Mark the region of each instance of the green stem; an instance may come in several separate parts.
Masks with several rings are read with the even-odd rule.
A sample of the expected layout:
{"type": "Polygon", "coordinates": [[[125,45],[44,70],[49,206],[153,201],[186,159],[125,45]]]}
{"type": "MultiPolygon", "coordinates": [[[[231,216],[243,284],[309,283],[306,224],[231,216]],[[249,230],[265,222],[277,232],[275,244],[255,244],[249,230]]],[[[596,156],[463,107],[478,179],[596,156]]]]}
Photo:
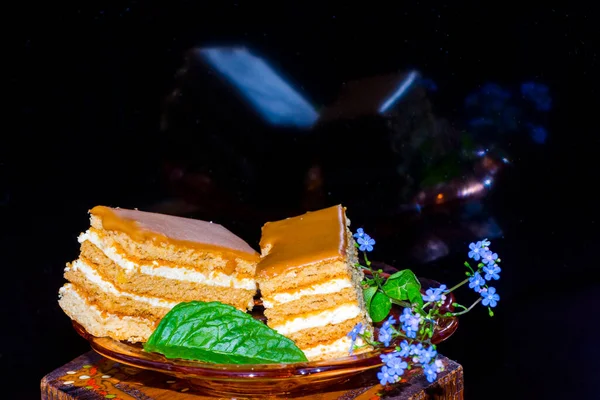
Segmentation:
{"type": "Polygon", "coordinates": [[[450,314],[453,316],[459,316],[467,313],[468,312],[476,305],[480,302],[481,302],[483,298],[480,297],[479,299],[474,302],[471,306],[463,311],[450,314]]]}
{"type": "Polygon", "coordinates": [[[453,303],[452,305],[456,307],[458,307],[464,310],[468,310],[466,309],[468,308],[458,303],[453,303]]]}
{"type": "Polygon", "coordinates": [[[445,292],[445,293],[449,293],[453,291],[463,285],[468,282],[470,278],[466,278],[466,279],[454,286],[445,292]]]}
{"type": "Polygon", "coordinates": [[[363,256],[368,267],[370,267],[371,263],[368,259],[367,254],[367,252],[365,251],[363,251],[363,256]]]}
{"type": "Polygon", "coordinates": [[[402,301],[390,298],[391,302],[393,303],[401,306],[410,308],[411,306],[411,304],[405,301],[402,301]]]}

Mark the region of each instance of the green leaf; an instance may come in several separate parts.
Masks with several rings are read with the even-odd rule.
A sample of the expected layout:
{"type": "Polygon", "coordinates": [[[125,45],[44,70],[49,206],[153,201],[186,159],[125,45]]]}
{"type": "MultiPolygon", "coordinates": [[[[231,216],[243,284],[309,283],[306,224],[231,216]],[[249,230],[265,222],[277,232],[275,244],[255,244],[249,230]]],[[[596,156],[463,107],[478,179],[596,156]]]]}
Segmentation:
{"type": "Polygon", "coordinates": [[[380,291],[376,291],[376,292],[372,298],[368,309],[372,320],[376,323],[381,321],[387,317],[391,309],[392,305],[389,297],[385,294],[380,291]]]}
{"type": "Polygon", "coordinates": [[[363,295],[365,303],[365,306],[368,310],[369,308],[372,300],[377,291],[377,287],[369,287],[363,291],[363,295]]]}
{"type": "Polygon", "coordinates": [[[144,346],[145,351],[162,353],[166,358],[176,358],[223,364],[247,364],[303,362],[308,360],[304,354],[293,341],[283,336],[248,314],[222,303],[193,301],[178,304],[163,318],[144,346]]]}
{"type": "Polygon", "coordinates": [[[383,287],[385,294],[394,299],[399,300],[409,300],[412,304],[416,303],[422,306],[423,304],[423,300],[420,291],[421,286],[420,283],[412,271],[408,270],[402,270],[395,273],[389,277],[383,287]]]}

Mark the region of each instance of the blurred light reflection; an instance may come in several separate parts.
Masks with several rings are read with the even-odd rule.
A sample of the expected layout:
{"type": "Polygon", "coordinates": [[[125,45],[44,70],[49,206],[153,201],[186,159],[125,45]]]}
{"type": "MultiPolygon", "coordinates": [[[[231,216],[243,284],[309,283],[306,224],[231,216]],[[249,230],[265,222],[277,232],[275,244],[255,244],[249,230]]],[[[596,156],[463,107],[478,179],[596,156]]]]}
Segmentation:
{"type": "Polygon", "coordinates": [[[241,94],[245,99],[249,101],[258,113],[271,124],[281,126],[293,126],[305,128],[312,127],[318,118],[318,114],[314,107],[270,66],[261,58],[254,55],[245,48],[241,47],[216,47],[199,49],[197,53],[213,68],[225,77],[241,94]]]}

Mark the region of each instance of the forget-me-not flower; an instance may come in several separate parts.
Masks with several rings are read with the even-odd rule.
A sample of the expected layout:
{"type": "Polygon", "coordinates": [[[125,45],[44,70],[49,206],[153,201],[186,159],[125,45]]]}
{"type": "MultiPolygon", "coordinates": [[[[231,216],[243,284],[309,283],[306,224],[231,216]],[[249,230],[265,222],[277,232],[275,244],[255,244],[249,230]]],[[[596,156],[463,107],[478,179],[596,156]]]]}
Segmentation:
{"type": "Polygon", "coordinates": [[[356,340],[357,340],[358,336],[364,333],[365,328],[362,323],[359,322],[347,335],[347,336],[351,338],[351,342],[349,352],[349,354],[352,354],[356,340]]]}
{"type": "Polygon", "coordinates": [[[386,330],[383,326],[379,330],[378,338],[379,342],[381,342],[387,347],[389,346],[392,339],[392,332],[390,327],[389,326],[386,330]]]}
{"type": "Polygon", "coordinates": [[[362,237],[357,238],[357,242],[359,245],[359,250],[361,251],[365,251],[369,252],[373,250],[373,245],[375,245],[375,240],[371,238],[368,234],[364,233],[362,237]]]}
{"type": "Polygon", "coordinates": [[[483,278],[479,272],[475,272],[472,277],[469,278],[469,288],[471,288],[478,293],[481,289],[481,285],[482,286],[486,284],[486,282],[483,278]]]}
{"type": "Polygon", "coordinates": [[[400,344],[400,349],[398,352],[398,353],[401,357],[405,357],[409,356],[410,352],[412,348],[405,339],[400,344]]]}
{"type": "Polygon", "coordinates": [[[365,234],[363,228],[358,228],[356,232],[353,236],[354,238],[359,239],[357,238],[362,238],[364,235],[365,234]]]}
{"type": "Polygon", "coordinates": [[[485,264],[494,264],[498,258],[498,254],[490,251],[485,251],[483,255],[482,253],[482,262],[485,264]]]}
{"type": "Polygon", "coordinates": [[[423,367],[423,373],[425,374],[427,381],[431,383],[435,381],[437,377],[437,367],[434,362],[430,364],[424,364],[423,367]]]}
{"type": "Polygon", "coordinates": [[[490,280],[492,279],[497,280],[500,278],[499,273],[501,272],[501,268],[496,264],[491,263],[483,267],[483,271],[485,272],[485,279],[489,281],[490,280]]]}
{"type": "Polygon", "coordinates": [[[423,348],[419,355],[419,362],[423,364],[425,364],[429,363],[432,359],[436,357],[437,353],[436,349],[431,345],[427,348],[423,348]]]}
{"type": "Polygon", "coordinates": [[[404,308],[403,313],[400,318],[400,320],[403,324],[402,326],[402,330],[405,331],[406,336],[410,338],[416,338],[416,334],[419,329],[419,325],[422,321],[422,317],[417,314],[412,314],[411,308],[404,308]]]}
{"type": "Polygon", "coordinates": [[[446,289],[446,285],[442,285],[438,288],[433,288],[427,289],[425,295],[422,295],[423,300],[427,302],[431,302],[444,301],[446,297],[443,293],[446,289]]]}
{"type": "Polygon", "coordinates": [[[496,293],[496,289],[493,287],[489,287],[489,288],[481,293],[483,299],[482,304],[485,306],[495,307],[500,299],[499,295],[496,293]]]}
{"type": "Polygon", "coordinates": [[[381,371],[377,373],[377,377],[379,380],[381,385],[385,386],[385,385],[389,383],[391,384],[396,382],[397,381],[398,375],[396,375],[394,370],[393,370],[386,365],[381,368],[381,371]]]}
{"type": "Polygon", "coordinates": [[[393,370],[393,371],[398,377],[404,374],[404,370],[408,367],[408,363],[399,358],[395,357],[388,362],[387,366],[393,370]]]}
{"type": "Polygon", "coordinates": [[[474,243],[470,243],[469,246],[470,252],[469,250],[468,257],[471,258],[476,261],[479,261],[482,255],[482,251],[484,250],[482,244],[482,242],[478,242],[474,243]]]}

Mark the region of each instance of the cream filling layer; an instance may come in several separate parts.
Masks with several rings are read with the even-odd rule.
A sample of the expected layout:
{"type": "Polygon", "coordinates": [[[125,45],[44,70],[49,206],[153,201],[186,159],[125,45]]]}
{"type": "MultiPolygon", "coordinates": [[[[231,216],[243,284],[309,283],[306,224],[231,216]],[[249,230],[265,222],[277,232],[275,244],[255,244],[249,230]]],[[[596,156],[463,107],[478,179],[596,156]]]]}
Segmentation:
{"type": "Polygon", "coordinates": [[[153,325],[152,321],[145,318],[129,316],[118,316],[114,314],[107,312],[101,312],[96,305],[91,305],[74,289],[72,284],[68,283],[59,289],[59,299],[66,295],[72,296],[75,299],[81,304],[86,306],[87,309],[96,316],[99,320],[105,320],[109,318],[114,318],[125,321],[130,321],[144,324],[153,325]]]}
{"type": "Polygon", "coordinates": [[[352,287],[353,285],[352,281],[348,279],[333,279],[324,283],[311,286],[311,287],[301,289],[297,291],[289,293],[278,293],[269,298],[262,297],[264,308],[272,308],[277,305],[283,304],[300,299],[305,296],[310,296],[326,294],[336,293],[346,288],[352,287]]]}
{"type": "MultiPolygon", "coordinates": [[[[147,303],[152,306],[166,308],[170,309],[179,303],[165,300],[153,297],[140,296],[132,293],[119,291],[112,283],[105,280],[97,273],[95,269],[82,260],[78,259],[72,263],[71,269],[74,271],[79,271],[84,275],[86,279],[100,287],[105,292],[113,295],[119,297],[127,296],[139,302],[147,303]]],[[[67,266],[66,270],[70,269],[67,266]]]]}
{"type": "MultiPolygon", "coordinates": [[[[341,357],[350,355],[350,349],[352,342],[350,338],[345,336],[329,344],[325,345],[321,344],[307,349],[302,350],[309,361],[316,359],[325,359],[334,356],[341,357]]],[[[357,338],[355,345],[361,347],[364,343],[361,338],[357,338]]]]}
{"type": "Polygon", "coordinates": [[[361,311],[360,307],[356,304],[344,304],[333,310],[328,310],[306,318],[299,317],[288,321],[281,325],[271,327],[283,335],[288,335],[302,330],[315,328],[338,324],[347,320],[355,318],[360,315],[361,311]]]}
{"type": "Polygon", "coordinates": [[[118,252],[116,248],[108,243],[95,232],[88,230],[79,236],[78,241],[81,243],[89,241],[102,251],[106,256],[118,266],[123,269],[128,273],[132,273],[138,271],[144,274],[169,279],[199,283],[210,286],[227,287],[232,287],[237,289],[256,290],[257,286],[255,280],[248,278],[239,279],[235,276],[231,276],[218,272],[207,275],[200,272],[181,267],[175,267],[160,265],[160,261],[153,261],[152,265],[146,264],[139,264],[128,259],[118,252]]]}

